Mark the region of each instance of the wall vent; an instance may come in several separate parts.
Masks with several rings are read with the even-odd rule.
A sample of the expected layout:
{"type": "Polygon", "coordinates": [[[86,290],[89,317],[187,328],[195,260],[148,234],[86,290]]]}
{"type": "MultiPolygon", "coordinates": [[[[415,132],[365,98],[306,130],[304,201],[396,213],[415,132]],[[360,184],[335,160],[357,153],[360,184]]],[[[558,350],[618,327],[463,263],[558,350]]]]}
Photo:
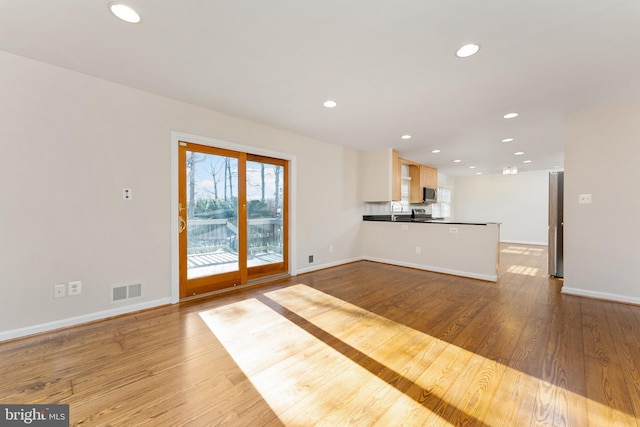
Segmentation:
{"type": "Polygon", "coordinates": [[[112,302],[114,302],[123,300],[127,299],[127,286],[118,286],[116,287],[112,287],[112,302]]]}
{"type": "Polygon", "coordinates": [[[133,298],[140,297],[142,294],[142,284],[133,284],[128,286],[128,298],[133,298]]]}
{"type": "Polygon", "coordinates": [[[142,295],[142,286],[141,282],[136,284],[126,285],[111,286],[111,302],[117,302],[129,299],[141,297],[142,295]]]}

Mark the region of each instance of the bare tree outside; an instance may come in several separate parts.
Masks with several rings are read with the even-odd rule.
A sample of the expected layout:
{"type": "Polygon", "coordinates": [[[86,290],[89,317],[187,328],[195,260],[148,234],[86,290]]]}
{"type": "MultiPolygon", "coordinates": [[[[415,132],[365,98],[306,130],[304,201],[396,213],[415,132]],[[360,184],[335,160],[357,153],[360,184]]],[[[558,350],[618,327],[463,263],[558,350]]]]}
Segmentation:
{"type": "Polygon", "coordinates": [[[214,199],[218,200],[218,187],[219,177],[223,170],[225,165],[219,161],[219,158],[216,158],[216,160],[214,163],[214,158],[210,158],[209,171],[211,175],[213,183],[213,191],[206,190],[213,193],[214,199]]]}
{"type": "Polygon", "coordinates": [[[189,197],[187,214],[187,218],[193,218],[195,211],[195,203],[196,193],[195,189],[196,185],[196,165],[201,162],[205,159],[204,155],[200,155],[195,152],[189,151],[187,157],[187,167],[188,179],[189,191],[188,193],[189,197]]]}
{"type": "Polygon", "coordinates": [[[275,173],[275,193],[274,195],[276,212],[280,205],[280,177],[281,167],[276,165],[273,165],[273,166],[275,173]]]}
{"type": "Polygon", "coordinates": [[[265,200],[265,164],[263,163],[261,163],[261,200],[264,204],[265,200]]]}
{"type": "MultiPolygon", "coordinates": [[[[233,181],[231,169],[231,163],[229,158],[226,158],[227,171],[225,174],[228,178],[229,186],[228,191],[229,189],[229,198],[230,200],[233,196],[233,181]]],[[[225,200],[228,200],[226,193],[225,195],[225,200]]]]}

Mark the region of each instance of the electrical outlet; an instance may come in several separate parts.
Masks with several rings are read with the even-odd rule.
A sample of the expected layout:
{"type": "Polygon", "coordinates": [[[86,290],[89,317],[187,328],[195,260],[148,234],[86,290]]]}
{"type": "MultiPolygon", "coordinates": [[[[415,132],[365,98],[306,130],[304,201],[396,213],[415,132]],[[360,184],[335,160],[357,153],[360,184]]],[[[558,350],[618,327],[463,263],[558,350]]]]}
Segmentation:
{"type": "Polygon", "coordinates": [[[401,226],[401,230],[405,230],[404,231],[408,230],[408,225],[406,224],[402,224],[401,226]]]}
{"type": "Polygon", "coordinates": [[[591,204],[592,202],[592,195],[590,194],[579,194],[579,201],[578,199],[579,204],[591,204]]]}
{"type": "Polygon", "coordinates": [[[450,227],[450,233],[458,233],[458,228],[456,227],[450,227]]]}
{"type": "Polygon", "coordinates": [[[335,246],[331,245],[329,247],[329,253],[333,253],[334,251],[334,247],[335,246]]]}
{"type": "Polygon", "coordinates": [[[58,284],[60,285],[54,285],[54,298],[58,298],[65,297],[66,295],[66,285],[62,284],[58,284]]]}
{"type": "Polygon", "coordinates": [[[309,263],[313,263],[314,261],[314,257],[313,255],[309,255],[308,257],[308,261],[309,263]]]}
{"type": "Polygon", "coordinates": [[[415,252],[417,254],[421,254],[421,247],[417,246],[416,245],[415,252]]]}
{"type": "Polygon", "coordinates": [[[68,295],[70,296],[77,295],[81,294],[82,286],[82,285],[81,281],[74,281],[68,283],[68,295]]]}

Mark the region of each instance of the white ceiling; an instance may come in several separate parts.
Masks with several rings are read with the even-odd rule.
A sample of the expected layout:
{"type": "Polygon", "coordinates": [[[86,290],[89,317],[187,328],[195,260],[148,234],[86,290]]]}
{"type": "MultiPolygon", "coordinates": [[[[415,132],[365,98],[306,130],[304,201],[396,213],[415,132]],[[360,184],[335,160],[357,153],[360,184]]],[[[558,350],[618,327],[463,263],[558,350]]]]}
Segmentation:
{"type": "Polygon", "coordinates": [[[395,146],[403,157],[438,167],[444,174],[500,173],[504,166],[517,166],[521,171],[557,168],[563,164],[563,120],[565,113],[640,98],[640,1],[634,0],[209,0],[122,0],[142,14],[142,24],[122,23],[108,11],[108,0],[0,0],[0,49],[31,58],[322,140],[361,150],[395,146]],[[470,42],[481,44],[480,53],[464,60],[455,56],[456,48],[470,42]],[[327,99],[338,101],[338,107],[328,110],[321,105],[327,99]],[[502,115],[515,110],[521,116],[507,121],[502,115]],[[404,133],[414,136],[409,142],[399,139],[404,133]],[[501,139],[515,137],[515,142],[503,143],[501,139]]]}

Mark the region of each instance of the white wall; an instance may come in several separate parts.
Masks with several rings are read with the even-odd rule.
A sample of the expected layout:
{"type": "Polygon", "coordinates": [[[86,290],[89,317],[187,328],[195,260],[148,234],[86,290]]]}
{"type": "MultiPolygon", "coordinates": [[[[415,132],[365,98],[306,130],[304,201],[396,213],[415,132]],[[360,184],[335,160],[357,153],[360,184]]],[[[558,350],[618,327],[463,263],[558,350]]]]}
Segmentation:
{"type": "Polygon", "coordinates": [[[640,259],[640,222],[637,217],[640,212],[640,199],[637,188],[640,178],[640,102],[633,102],[607,108],[569,114],[566,119],[567,136],[565,143],[565,232],[564,283],[563,292],[636,303],[640,303],[640,280],[637,270],[640,259]],[[578,204],[579,194],[592,194],[592,204],[578,204]]]}
{"type": "Polygon", "coordinates": [[[548,232],[548,171],[533,171],[531,172],[521,172],[515,175],[477,175],[466,177],[456,177],[453,195],[453,214],[455,220],[470,222],[481,221],[501,222],[501,241],[508,242],[546,245],[548,232]]]}
{"type": "Polygon", "coordinates": [[[171,295],[171,225],[176,211],[171,202],[171,130],[292,154],[297,165],[294,227],[297,233],[295,262],[300,270],[347,261],[360,256],[358,233],[361,221],[361,208],[358,185],[360,161],[358,152],[249,122],[67,70],[6,53],[0,52],[0,128],[2,132],[0,163],[0,280],[0,340],[168,302],[171,295]],[[143,297],[130,306],[109,303],[110,285],[143,282],[143,297]],[[53,299],[53,285],[82,280],[83,290],[80,296],[53,299]],[[123,187],[133,188],[134,199],[124,203],[121,193],[123,187]],[[315,264],[308,265],[308,254],[315,254],[315,264]]]}

